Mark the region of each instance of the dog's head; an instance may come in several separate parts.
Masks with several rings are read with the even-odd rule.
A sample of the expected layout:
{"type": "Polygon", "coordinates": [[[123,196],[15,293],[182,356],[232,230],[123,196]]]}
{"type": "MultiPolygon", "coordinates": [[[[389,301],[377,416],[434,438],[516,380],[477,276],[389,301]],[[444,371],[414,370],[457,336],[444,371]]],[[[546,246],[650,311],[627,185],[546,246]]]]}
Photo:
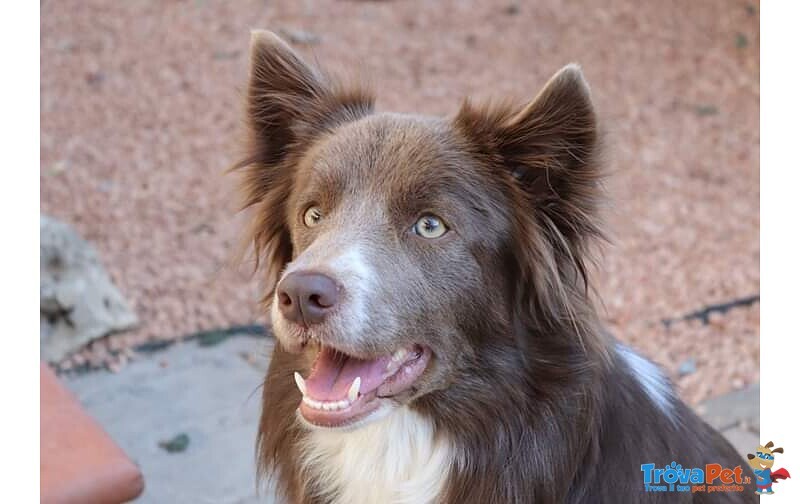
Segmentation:
{"type": "Polygon", "coordinates": [[[255,213],[251,239],[273,287],[266,297],[276,338],[287,351],[307,355],[308,366],[294,375],[304,396],[299,413],[311,424],[327,427],[351,426],[435,393],[442,395],[462,387],[491,396],[497,384],[491,382],[498,366],[541,367],[543,380],[558,380],[568,373],[576,352],[588,352],[586,337],[593,312],[588,302],[584,260],[590,239],[599,234],[595,217],[599,174],[596,163],[597,133],[589,89],[577,65],[561,69],[532,101],[521,108],[508,105],[476,107],[466,101],[455,117],[448,119],[373,112],[373,98],[362,89],[343,87],[303,61],[275,35],[267,32],[254,32],[248,97],[250,155],[238,165],[245,171],[246,204],[255,213]]]}

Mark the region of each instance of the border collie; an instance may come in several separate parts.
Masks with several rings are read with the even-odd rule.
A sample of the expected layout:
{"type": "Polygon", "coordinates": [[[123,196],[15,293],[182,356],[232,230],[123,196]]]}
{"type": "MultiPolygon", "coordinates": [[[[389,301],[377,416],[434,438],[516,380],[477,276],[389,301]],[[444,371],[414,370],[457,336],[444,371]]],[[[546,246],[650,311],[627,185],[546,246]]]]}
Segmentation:
{"type": "Polygon", "coordinates": [[[247,156],[235,166],[243,173],[245,204],[255,216],[248,234],[269,286],[264,300],[277,341],[265,383],[257,449],[260,473],[275,478],[282,498],[291,503],[379,504],[387,503],[736,502],[755,501],[750,484],[741,492],[647,492],[643,464],[664,468],[676,461],[684,468],[703,468],[707,464],[749,468],[732,446],[681,402],[658,367],[607,335],[591,300],[587,266],[594,243],[603,237],[596,209],[602,200],[598,126],[588,86],[578,65],[568,65],[556,73],[530,103],[464,104],[452,118],[373,111],[373,95],[359,86],[345,86],[304,61],[273,33],[258,30],[252,34],[246,117],[249,133],[247,156]]]}

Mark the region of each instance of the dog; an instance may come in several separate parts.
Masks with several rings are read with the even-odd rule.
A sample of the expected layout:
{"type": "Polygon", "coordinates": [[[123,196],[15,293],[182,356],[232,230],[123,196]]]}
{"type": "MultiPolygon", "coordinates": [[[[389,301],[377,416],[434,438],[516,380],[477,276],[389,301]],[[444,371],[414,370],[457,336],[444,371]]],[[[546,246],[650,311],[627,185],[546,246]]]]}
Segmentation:
{"type": "Polygon", "coordinates": [[[277,340],[265,381],[257,447],[259,473],[273,478],[281,498],[290,503],[483,503],[755,502],[751,483],[744,492],[647,492],[642,482],[643,465],[701,467],[708,463],[748,468],[732,446],[681,402],[659,368],[607,334],[593,304],[587,269],[596,243],[604,238],[597,209],[603,200],[600,132],[589,88],[580,68],[572,63],[556,73],[530,103],[519,106],[509,103],[478,105],[466,100],[453,118],[375,112],[373,95],[360,86],[346,85],[306,62],[275,34],[252,32],[250,74],[246,94],[247,154],[234,166],[242,175],[244,206],[254,215],[247,235],[267,287],[263,302],[277,340]]]}

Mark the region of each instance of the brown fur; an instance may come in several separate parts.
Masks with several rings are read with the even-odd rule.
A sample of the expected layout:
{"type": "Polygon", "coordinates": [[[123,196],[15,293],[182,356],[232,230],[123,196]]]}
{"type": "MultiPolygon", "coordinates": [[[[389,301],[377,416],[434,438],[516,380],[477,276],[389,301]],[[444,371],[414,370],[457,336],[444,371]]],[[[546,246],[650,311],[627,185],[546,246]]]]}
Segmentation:
{"type": "MultiPolygon", "coordinates": [[[[262,32],[254,35],[247,115],[250,133],[249,154],[237,166],[244,171],[245,204],[256,214],[249,236],[273,286],[285,265],[299,256],[357,241],[366,243],[367,256],[386,280],[375,297],[368,340],[350,337],[334,325],[321,329],[321,338],[354,355],[381,355],[422,338],[436,356],[417,385],[396,401],[432,419],[438,432],[452,440],[458,458],[439,498],[443,503],[614,502],[754,502],[750,489],[743,494],[644,494],[640,465],[651,461],[661,468],[675,460],[687,468],[714,462],[729,466],[742,465],[741,456],[720,436],[676,399],[672,419],[657,408],[616,353],[613,340],[604,333],[591,300],[586,264],[592,244],[602,236],[596,210],[602,197],[597,124],[588,89],[577,67],[565,68],[527,105],[474,106],[466,101],[454,119],[441,119],[373,113],[371,94],[358,88],[344,89],[305,64],[277,37],[262,32]],[[406,236],[407,224],[424,211],[436,211],[454,230],[433,245],[406,236]],[[304,229],[297,217],[311,201],[328,209],[329,218],[319,231],[304,229]]],[[[274,475],[288,502],[324,502],[298,467],[298,444],[305,434],[294,418],[300,398],[291,373],[308,369],[314,352],[279,337],[265,383],[258,449],[260,473],[274,475]]]]}

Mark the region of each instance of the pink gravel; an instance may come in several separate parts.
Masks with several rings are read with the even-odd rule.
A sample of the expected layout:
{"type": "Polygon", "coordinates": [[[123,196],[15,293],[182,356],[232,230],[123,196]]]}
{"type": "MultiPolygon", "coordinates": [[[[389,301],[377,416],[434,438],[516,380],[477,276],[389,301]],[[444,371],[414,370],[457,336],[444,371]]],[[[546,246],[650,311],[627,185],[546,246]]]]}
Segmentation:
{"type": "Polygon", "coordinates": [[[223,174],[237,155],[250,28],[280,30],[301,42],[300,51],[330,68],[367,77],[379,91],[378,108],[439,114],[454,113],[463,96],[531,98],[553,72],[569,61],[582,64],[607,131],[612,202],[607,216],[614,243],[606,249],[596,278],[611,329],[661,364],[676,378],[684,397],[692,403],[758,381],[759,304],[713,316],[710,324],[674,323],[668,330],[659,322],[715,303],[759,293],[759,4],[724,0],[641,3],[633,0],[595,2],[423,1],[350,2],[342,1],[229,2],[205,1],[49,1],[41,4],[41,211],[71,223],[96,246],[111,274],[143,322],[139,329],[99,341],[77,358],[114,365],[113,351],[151,340],[174,339],[199,330],[260,320],[257,282],[230,262],[243,217],[236,215],[235,177],[223,174]],[[677,368],[688,358],[695,359],[697,371],[678,379],[677,368]]]}

